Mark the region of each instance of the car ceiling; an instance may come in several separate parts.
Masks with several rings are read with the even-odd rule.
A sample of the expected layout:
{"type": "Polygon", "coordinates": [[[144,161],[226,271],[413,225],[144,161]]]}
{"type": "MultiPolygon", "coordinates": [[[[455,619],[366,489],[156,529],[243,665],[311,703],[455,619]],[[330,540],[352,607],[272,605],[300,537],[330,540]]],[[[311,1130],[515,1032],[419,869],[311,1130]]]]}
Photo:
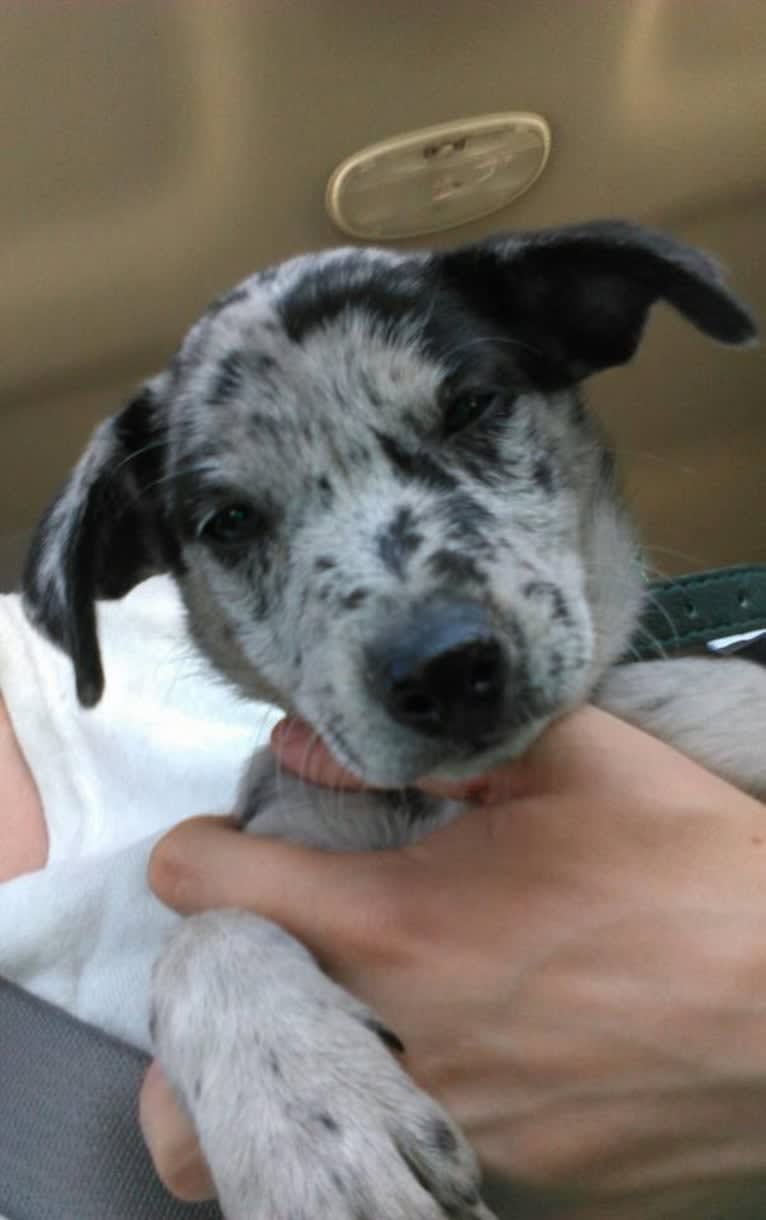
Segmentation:
{"type": "MultiPolygon", "coordinates": [[[[527,194],[489,218],[416,243],[445,245],[509,228],[538,226],[600,216],[624,216],[662,226],[717,253],[739,292],[766,318],[766,122],[766,9],[761,0],[535,0],[421,0],[417,6],[403,0],[169,0],[55,5],[4,5],[0,17],[0,106],[4,131],[4,187],[0,200],[4,290],[0,311],[4,358],[0,370],[0,580],[10,581],[28,530],[98,419],[113,410],[132,383],[161,366],[206,301],[255,268],[307,249],[347,242],[323,211],[326,180],[338,161],[367,144],[417,127],[505,109],[537,111],[551,123],[552,147],[547,169],[527,194]]],[[[766,418],[762,403],[764,351],[732,352],[711,344],[660,309],[634,366],[595,379],[590,397],[614,437],[655,567],[670,572],[726,562],[766,560],[762,521],[766,418]]]]}

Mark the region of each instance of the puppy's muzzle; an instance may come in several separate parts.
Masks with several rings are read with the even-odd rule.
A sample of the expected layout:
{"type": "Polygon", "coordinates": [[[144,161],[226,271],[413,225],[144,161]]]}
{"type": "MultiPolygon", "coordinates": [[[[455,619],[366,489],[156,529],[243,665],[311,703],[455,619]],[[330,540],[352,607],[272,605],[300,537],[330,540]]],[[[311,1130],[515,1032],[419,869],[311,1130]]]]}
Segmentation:
{"type": "Polygon", "coordinates": [[[368,651],[368,672],[373,692],[395,722],[430,737],[478,748],[494,738],[501,726],[508,693],[509,668],[504,649],[496,637],[483,606],[470,602],[452,602],[422,607],[391,626],[368,651]]]}

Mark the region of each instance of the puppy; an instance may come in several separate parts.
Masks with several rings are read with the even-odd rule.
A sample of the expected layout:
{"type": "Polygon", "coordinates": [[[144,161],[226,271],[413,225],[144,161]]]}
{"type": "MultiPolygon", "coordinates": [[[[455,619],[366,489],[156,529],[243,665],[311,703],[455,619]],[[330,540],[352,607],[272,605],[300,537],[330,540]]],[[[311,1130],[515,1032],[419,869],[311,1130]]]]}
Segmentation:
{"type": "MultiPolygon", "coordinates": [[[[745,788],[765,794],[766,673],[750,663],[692,658],[623,665],[646,596],[637,537],[619,494],[612,455],[583,404],[580,385],[589,375],[632,358],[653,303],[664,299],[706,335],[737,346],[753,339],[754,323],[709,258],[654,230],[609,221],[512,235],[437,254],[348,249],[302,257],[255,275],[216,302],[187,335],[175,359],[121,413],[104,423],[39,527],[25,574],[26,610],[43,631],[72,657],[80,701],[93,706],[103,690],[95,600],[120,597],[145,576],[165,570],[177,578],[197,645],[244,695],[275,702],[310,722],[342,763],[382,791],[337,798],[275,773],[268,755],[255,757],[242,783],[240,812],[247,829],[335,849],[377,848],[405,843],[458,814],[458,806],[429,801],[410,787],[419,777],[465,778],[522,753],[553,718],[591,699],[663,737],[745,788]]],[[[326,978],[307,951],[281,929],[253,915],[221,911],[184,921],[157,963],[154,998],[156,1051],[198,1129],[228,1220],[405,1220],[488,1220],[474,1157],[449,1117],[414,1085],[396,1061],[396,1039],[367,1008],[326,978]]]]}

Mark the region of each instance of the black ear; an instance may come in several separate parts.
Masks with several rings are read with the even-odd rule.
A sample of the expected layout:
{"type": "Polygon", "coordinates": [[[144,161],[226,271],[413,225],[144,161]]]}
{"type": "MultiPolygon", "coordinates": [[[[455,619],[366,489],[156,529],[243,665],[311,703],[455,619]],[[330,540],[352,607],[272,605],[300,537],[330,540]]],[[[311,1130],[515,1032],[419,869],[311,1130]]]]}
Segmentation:
{"type": "Polygon", "coordinates": [[[596,371],[628,361],[637,350],[650,307],[660,299],[668,302],[701,331],[726,344],[742,345],[756,338],[756,326],[750,313],[725,287],[721,270],[711,258],[663,233],[634,224],[609,220],[568,227],[502,236],[439,256],[446,281],[470,299],[474,307],[518,336],[520,352],[532,374],[552,385],[580,380],[596,371]]]}
{"type": "Polygon", "coordinates": [[[97,635],[96,598],[118,598],[147,576],[173,567],[177,561],[177,550],[161,505],[161,488],[165,448],[164,399],[165,375],[150,380],[122,412],[99,426],[70,478],[37,527],[23,573],[23,595],[26,612],[48,637],[68,653],[74,664],[78,697],[84,706],[96,705],[103,691],[104,681],[97,635]]]}

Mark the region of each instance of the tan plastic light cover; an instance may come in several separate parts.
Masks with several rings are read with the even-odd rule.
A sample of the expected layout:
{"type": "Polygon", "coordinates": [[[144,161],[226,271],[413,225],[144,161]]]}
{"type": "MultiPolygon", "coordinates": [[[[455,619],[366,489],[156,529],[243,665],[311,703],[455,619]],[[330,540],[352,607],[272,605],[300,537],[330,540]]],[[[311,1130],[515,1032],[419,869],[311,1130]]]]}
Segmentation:
{"type": "Polygon", "coordinates": [[[454,227],[500,210],[535,183],[546,163],[550,148],[550,128],[541,116],[520,111],[459,120],[399,135],[370,146],[346,159],[333,173],[327,186],[326,205],[333,222],[343,231],[357,238],[380,240],[418,236],[454,227]]]}

